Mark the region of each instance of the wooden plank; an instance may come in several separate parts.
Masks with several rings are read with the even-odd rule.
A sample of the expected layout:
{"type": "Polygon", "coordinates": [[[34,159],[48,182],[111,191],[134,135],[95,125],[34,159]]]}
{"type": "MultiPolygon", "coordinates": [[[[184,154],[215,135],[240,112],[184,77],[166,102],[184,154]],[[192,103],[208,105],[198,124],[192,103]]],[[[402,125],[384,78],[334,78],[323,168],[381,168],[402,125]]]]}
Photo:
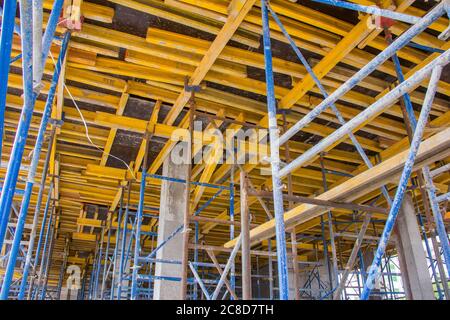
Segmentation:
{"type": "MultiPolygon", "coordinates": [[[[191,77],[189,83],[191,85],[200,85],[209,70],[214,63],[245,17],[246,15],[252,7],[256,0],[247,0],[242,8],[236,14],[230,15],[223,27],[203,57],[202,60],[191,77]]],[[[164,121],[167,124],[173,124],[181,111],[190,98],[190,94],[184,90],[183,90],[164,121]]]]}

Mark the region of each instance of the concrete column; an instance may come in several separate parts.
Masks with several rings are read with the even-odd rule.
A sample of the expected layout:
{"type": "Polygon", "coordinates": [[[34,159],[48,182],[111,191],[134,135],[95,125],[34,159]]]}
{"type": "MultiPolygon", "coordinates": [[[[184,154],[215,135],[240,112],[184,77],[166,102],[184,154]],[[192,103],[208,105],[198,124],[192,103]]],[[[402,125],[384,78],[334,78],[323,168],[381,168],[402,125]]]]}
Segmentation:
{"type": "MultiPolygon", "coordinates": [[[[185,192],[186,184],[182,183],[162,180],[157,244],[159,245],[183,223],[183,217],[186,206],[185,192]]],[[[154,287],[154,300],[158,300],[181,299],[181,281],[155,280],[154,287]]],[[[156,259],[165,259],[181,261],[183,244],[182,241],[182,234],[180,233],[164,245],[156,254],[156,259]]],[[[188,166],[184,164],[174,164],[169,155],[164,162],[163,167],[163,175],[169,177],[183,179],[187,179],[188,166]]],[[[181,277],[181,264],[156,263],[155,270],[155,276],[181,277]]]]}
{"type": "Polygon", "coordinates": [[[396,241],[403,281],[407,297],[413,300],[435,300],[430,274],[427,265],[426,259],[418,224],[412,199],[408,193],[403,201],[403,204],[398,216],[396,225],[397,233],[396,241]]]}

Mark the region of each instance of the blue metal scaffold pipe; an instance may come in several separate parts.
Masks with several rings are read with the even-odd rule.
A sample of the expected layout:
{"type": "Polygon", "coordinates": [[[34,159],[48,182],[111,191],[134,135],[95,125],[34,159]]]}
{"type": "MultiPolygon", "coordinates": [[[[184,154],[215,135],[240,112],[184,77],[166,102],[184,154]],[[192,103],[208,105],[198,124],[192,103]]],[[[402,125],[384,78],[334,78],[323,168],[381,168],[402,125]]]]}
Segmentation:
{"type": "MultiPolygon", "coordinates": [[[[300,60],[320,91],[324,98],[324,99],[328,98],[328,94],[326,90],[305,58],[285,28],[275,11],[271,7],[268,3],[268,8],[273,18],[288,41],[299,59],[300,60]]],[[[348,135],[354,146],[368,168],[372,168],[373,165],[369,158],[366,154],[363,148],[353,133],[349,130],[348,135]]],[[[341,125],[347,124],[344,118],[333,102],[330,105],[338,120],[341,125]]],[[[381,189],[384,196],[389,204],[390,206],[391,202],[387,188],[382,185],[381,189]]],[[[321,170],[325,172],[325,168],[321,170]]]]}
{"type": "Polygon", "coordinates": [[[12,42],[14,30],[17,1],[15,0],[4,2],[4,10],[2,16],[2,20],[0,38],[0,158],[1,160],[4,123],[4,117],[6,102],[10,62],[10,58],[12,46],[12,42]]]}
{"type": "Polygon", "coordinates": [[[368,299],[378,277],[380,264],[385,251],[401,205],[403,200],[406,189],[414,164],[415,160],[422,138],[434,97],[437,89],[437,85],[442,71],[442,65],[438,65],[433,69],[427,91],[414,135],[412,140],[410,149],[399,183],[387,220],[376,251],[374,259],[368,273],[361,296],[361,300],[366,300],[368,299]]]}
{"type": "MultiPolygon", "coordinates": [[[[44,237],[44,233],[45,227],[47,220],[48,214],[50,210],[51,196],[53,189],[54,183],[51,181],[48,190],[48,194],[45,207],[44,212],[43,218],[41,224],[40,232],[36,249],[35,257],[34,272],[35,273],[39,264],[40,260],[40,254],[44,237]]],[[[30,284],[28,291],[28,299],[30,299],[33,292],[34,277],[31,277],[30,284]]],[[[24,291],[26,288],[27,279],[26,281],[25,277],[22,281],[21,287],[20,291],[24,291]]]]}
{"type": "Polygon", "coordinates": [[[284,215],[282,188],[282,184],[279,172],[280,168],[279,145],[279,133],[277,125],[276,110],[276,104],[274,88],[274,83],[272,63],[272,57],[270,35],[269,18],[266,0],[261,0],[263,35],[264,49],[265,67],[266,83],[268,111],[269,129],[269,134],[271,145],[271,161],[272,175],[273,193],[276,228],[277,252],[278,264],[279,296],[280,300],[287,300],[289,292],[288,277],[288,267],[284,220],[283,213],[284,215]]]}
{"type": "MultiPolygon", "coordinates": [[[[54,135],[57,127],[54,127],[50,135],[50,140],[48,146],[47,154],[42,172],[42,175],[38,193],[37,199],[30,236],[28,250],[26,255],[25,262],[23,269],[23,274],[18,296],[18,300],[22,300],[24,298],[26,286],[28,281],[28,276],[32,258],[38,223],[39,218],[41,211],[41,206],[46,184],[47,177],[49,164],[54,141],[54,135]]],[[[47,202],[51,199],[51,192],[49,188],[49,190],[47,202]]],[[[47,205],[45,210],[49,210],[47,205]]],[[[46,213],[44,210],[44,220],[46,213]]]]}
{"type": "MultiPolygon", "coordinates": [[[[121,240],[120,259],[119,268],[119,272],[118,279],[119,277],[118,290],[118,294],[119,300],[121,299],[122,295],[122,281],[124,269],[126,242],[128,227],[129,208],[130,204],[130,195],[132,186],[132,182],[130,180],[128,187],[128,193],[127,206],[125,211],[125,215],[123,219],[122,239],[121,240]]],[[[130,243],[132,242],[130,239],[130,243]]]]}
{"type": "Polygon", "coordinates": [[[439,280],[434,263],[432,254],[429,243],[428,244],[428,239],[424,225],[422,216],[420,212],[417,213],[419,214],[417,214],[423,239],[428,257],[430,261],[430,265],[435,282],[436,288],[438,292],[439,301],[443,299],[443,295],[440,286],[439,280]]]}
{"type": "MultiPolygon", "coordinates": [[[[121,225],[123,209],[123,194],[124,190],[122,186],[120,201],[120,204],[118,212],[118,218],[117,216],[118,226],[116,232],[115,246],[112,259],[113,267],[113,272],[112,276],[111,287],[110,300],[114,300],[114,297],[116,285],[116,277],[117,259],[119,247],[119,243],[121,231],[121,225]]],[[[118,300],[120,300],[120,296],[118,296],[118,300]]]]}
{"type": "MultiPolygon", "coordinates": [[[[0,199],[0,249],[3,245],[4,239],[12,201],[19,171],[31,121],[34,105],[39,92],[33,92],[32,39],[32,0],[22,0],[20,4],[21,20],[20,18],[21,27],[22,63],[24,98],[24,103],[21,114],[9,161],[2,193],[0,199]]],[[[43,38],[41,63],[44,67],[54,35],[61,10],[64,0],[55,0],[43,38]]],[[[38,76],[41,80],[42,74],[38,76]]]]}
{"type": "Polygon", "coordinates": [[[446,3],[442,2],[435,7],[416,24],[411,27],[400,36],[394,40],[392,44],[385,49],[356,73],[312,110],[282,135],[279,140],[279,145],[282,145],[298,132],[312,121],[322,112],[335,102],[342,96],[350,90],[389,58],[399,49],[406,45],[418,34],[423,31],[436,20],[444,14],[446,10],[446,3]]]}
{"type": "MultiPolygon", "coordinates": [[[[17,181],[17,178],[25,145],[33,109],[34,97],[32,85],[32,44],[31,5],[31,0],[20,1],[20,12],[21,18],[20,20],[22,33],[21,40],[22,51],[23,55],[22,59],[23,81],[23,99],[24,103],[21,115],[9,161],[0,201],[0,248],[2,248],[6,229],[10,213],[12,200],[17,181]]],[[[9,56],[7,60],[9,61],[9,56]]]]}
{"type": "Polygon", "coordinates": [[[439,238],[441,246],[443,250],[445,263],[447,268],[447,273],[450,273],[450,247],[448,237],[440,210],[438,201],[436,195],[436,190],[434,185],[432,179],[429,168],[425,167],[422,171],[427,185],[427,190],[436,226],[436,228],[439,238]]]}
{"type": "MultiPolygon", "coordinates": [[[[33,296],[33,299],[38,299],[40,290],[41,288],[41,280],[44,273],[45,272],[47,255],[49,245],[48,244],[51,232],[53,220],[54,218],[54,206],[51,213],[50,211],[50,216],[45,235],[45,237],[43,245],[43,249],[40,261],[41,261],[37,282],[37,286],[33,296]]],[[[35,267],[36,269],[37,267],[37,263],[35,267]]]]}
{"type": "Polygon", "coordinates": [[[53,102],[55,95],[63,63],[67,49],[71,33],[67,32],[64,37],[52,80],[50,89],[48,94],[35,144],[32,160],[29,169],[25,190],[21,205],[20,213],[17,221],[17,225],[12,246],[10,250],[10,256],[7,267],[2,288],[0,294],[0,299],[7,299],[13,275],[21,239],[26,220],[37,169],[43,144],[47,126],[51,113],[53,102]]]}
{"type": "MultiPolygon", "coordinates": [[[[229,211],[230,221],[233,222],[235,221],[234,198],[235,200],[234,191],[234,165],[232,165],[230,177],[230,197],[229,201],[230,205],[229,211]]],[[[231,267],[230,278],[230,285],[232,290],[235,291],[236,283],[235,268],[235,264],[234,261],[231,267]]],[[[231,226],[230,224],[230,240],[235,238],[235,227],[233,223],[231,226]]],[[[231,295],[231,299],[235,299],[232,297],[231,295]]],[[[233,147],[234,149],[234,145],[233,143],[233,147]]]]}
{"type": "MultiPolygon", "coordinates": [[[[410,91],[417,86],[429,76],[433,69],[437,66],[447,64],[450,59],[450,49],[419,70],[406,81],[400,84],[391,91],[379,99],[374,103],[354,117],[349,122],[321,140],[293,161],[280,170],[280,176],[282,177],[314,158],[317,154],[325,150],[333,144],[341,139],[351,131],[355,130],[374,117],[381,113],[395,101],[406,93],[410,91]]],[[[339,90],[338,88],[335,92],[339,90]]]]}
{"type": "Polygon", "coordinates": [[[43,274],[44,276],[41,292],[39,299],[44,300],[46,296],[47,287],[48,281],[49,270],[51,263],[51,258],[53,253],[56,228],[56,214],[55,214],[53,226],[51,227],[49,239],[48,249],[47,254],[43,257],[45,257],[45,266],[43,274]]]}
{"type": "Polygon", "coordinates": [[[312,1],[325,4],[343,8],[356,11],[363,12],[396,20],[408,23],[413,24],[417,23],[420,19],[420,18],[413,16],[385,9],[381,9],[375,6],[366,6],[339,0],[312,0],[312,1]]]}
{"type": "Polygon", "coordinates": [[[137,285],[139,268],[140,247],[140,243],[141,229],[143,213],[145,196],[145,192],[147,173],[147,156],[149,140],[149,136],[144,137],[146,145],[145,149],[143,165],[142,166],[142,175],[140,185],[140,195],[138,209],[136,215],[135,245],[134,250],[134,257],[132,275],[131,296],[131,300],[136,300],[138,296],[138,289],[137,285]]]}

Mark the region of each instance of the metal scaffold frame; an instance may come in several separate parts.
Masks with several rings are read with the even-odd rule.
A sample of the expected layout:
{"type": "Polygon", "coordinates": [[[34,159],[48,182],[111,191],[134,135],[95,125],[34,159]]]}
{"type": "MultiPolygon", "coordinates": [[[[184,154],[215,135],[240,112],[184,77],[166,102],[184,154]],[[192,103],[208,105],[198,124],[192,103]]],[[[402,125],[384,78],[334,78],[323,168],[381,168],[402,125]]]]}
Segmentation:
{"type": "MultiPolygon", "coordinates": [[[[22,61],[24,97],[24,105],[15,138],[0,199],[0,249],[3,244],[18,176],[35,102],[40,91],[44,66],[48,56],[64,1],[60,0],[55,1],[44,35],[42,37],[42,14],[35,14],[42,11],[42,3],[25,0],[20,2],[21,23],[20,30],[22,53],[21,57],[22,61]],[[42,67],[35,67],[38,63],[42,67]]],[[[8,298],[12,279],[25,223],[38,164],[44,140],[44,136],[50,116],[58,80],[70,37],[70,33],[65,33],[57,65],[54,72],[51,88],[47,98],[44,114],[42,118],[31,164],[29,169],[26,187],[23,197],[12,246],[9,255],[8,263],[0,295],[0,299],[4,300],[8,298]]],[[[9,1],[4,11],[6,19],[2,21],[6,28],[2,34],[2,63],[9,60],[11,49],[11,41],[12,31],[15,15],[15,1],[9,1]]],[[[23,271],[24,276],[19,293],[19,299],[23,299],[30,265],[33,247],[29,246],[25,267],[23,271]]],[[[1,106],[2,119],[4,119],[4,106],[8,79],[7,75],[2,77],[1,106]]],[[[42,275],[42,271],[47,271],[49,262],[47,257],[45,268],[42,260],[39,279],[42,275]]],[[[45,178],[40,187],[40,200],[45,186],[45,178]]],[[[45,297],[45,285],[43,286],[41,297],[45,297]]],[[[36,217],[32,228],[36,229],[37,219],[36,217]]],[[[7,68],[2,70],[9,71],[9,63],[7,68]]],[[[50,158],[47,157],[46,167],[50,158]]],[[[3,120],[1,125],[3,129],[3,120]]]]}
{"type": "MultiPolygon", "coordinates": [[[[251,299],[260,295],[260,280],[268,280],[269,298],[274,299],[277,290],[279,300],[288,300],[293,286],[295,299],[351,299],[358,296],[363,301],[377,295],[399,300],[407,295],[407,290],[399,291],[394,284],[392,267],[395,256],[388,248],[406,191],[417,188],[422,199],[423,213],[413,191],[415,214],[420,225],[430,271],[439,299],[449,299],[450,244],[439,203],[450,201],[450,192],[439,194],[433,178],[449,170],[448,163],[432,171],[426,164],[418,171],[414,166],[423,140],[443,68],[450,62],[450,52],[415,43],[413,39],[450,11],[450,0],[443,0],[421,18],[395,11],[335,0],[312,0],[319,3],[382,17],[386,48],[332,92],[323,84],[323,75],[315,71],[282,21],[269,0],[260,0],[265,80],[268,132],[270,143],[271,190],[255,188],[245,167],[234,163],[229,168],[229,178],[225,175],[211,183],[196,179],[192,166],[193,161],[194,119],[198,113],[195,94],[202,91],[201,82],[207,72],[193,81],[185,80],[181,110],[187,105],[189,135],[186,180],[155,174],[149,163],[150,146],[156,132],[162,100],[156,99],[150,117],[142,133],[141,161],[129,165],[119,183],[119,193],[105,221],[99,223],[100,233],[93,235],[97,242],[85,260],[79,298],[97,300],[152,299],[155,280],[180,281],[182,299],[251,299]],[[359,204],[323,200],[293,195],[293,172],[317,159],[320,165],[320,190],[329,191],[329,173],[348,177],[353,175],[325,168],[324,156],[345,138],[349,139],[361,159],[359,163],[371,170],[376,166],[364,149],[356,132],[387,109],[399,99],[410,147],[395,190],[385,185],[377,185],[382,194],[375,199],[359,204]],[[278,108],[274,76],[276,58],[272,56],[272,41],[274,32],[273,23],[290,46],[323,100],[290,127],[287,120],[288,108],[278,108]],[[154,241],[158,235],[156,223],[145,229],[144,219],[159,219],[158,215],[149,213],[160,209],[148,206],[148,178],[185,185],[186,206],[181,224],[155,246],[154,241]],[[398,83],[358,114],[346,119],[337,106],[340,99],[390,58],[398,83]],[[313,237],[316,262],[304,262],[306,279],[302,285],[298,277],[300,263],[298,248],[306,234],[297,234],[296,228],[286,222],[285,209],[293,210],[295,203],[313,204],[325,208],[320,217],[320,236],[313,237]],[[338,128],[291,160],[289,141],[329,109],[338,128]],[[252,227],[257,226],[250,211],[249,197],[256,197],[276,232],[268,236],[267,250],[252,250],[252,227]],[[428,63],[405,78],[397,52],[406,45],[436,54],[428,63]],[[201,242],[200,222],[226,226],[226,237],[233,241],[232,247],[215,247],[201,242]],[[184,239],[180,260],[157,259],[156,253],[174,238],[180,236],[184,239]],[[226,195],[226,219],[199,216],[215,200],[226,195]],[[410,92],[428,80],[418,120],[415,114],[410,92]],[[155,275],[156,264],[179,264],[182,270],[179,277],[155,275]],[[348,260],[343,260],[340,239],[348,235],[347,230],[355,224],[354,240],[348,260]],[[191,201],[191,186],[214,189],[206,201],[191,201]],[[363,260],[363,245],[366,239],[375,243],[376,251],[368,269],[363,260]],[[393,39],[389,26],[392,19],[412,26],[393,39]],[[338,221],[330,208],[342,208],[354,213],[350,222],[338,221]],[[380,237],[368,236],[367,232],[372,226],[376,235],[375,222],[385,223],[380,237]],[[260,274],[259,256],[268,257],[267,275],[260,274]],[[140,185],[137,206],[131,203],[132,185],[140,185]],[[235,208],[235,184],[239,184],[240,207],[235,208]],[[220,263],[214,251],[226,253],[226,263],[220,263]],[[383,196],[387,204],[387,210],[375,204],[383,196]],[[263,197],[273,200],[273,216],[263,197]],[[236,258],[239,253],[241,270],[236,271],[236,258]],[[387,219],[376,220],[374,215],[384,213],[387,219]],[[281,149],[284,148],[286,162],[281,161],[281,149]],[[256,294],[251,289],[255,278],[257,283],[256,294]],[[144,243],[151,237],[150,252],[144,243]],[[318,294],[313,295],[313,287],[317,282],[318,294]],[[276,252],[273,251],[272,237],[276,240],[276,252]],[[279,271],[274,275],[274,260],[279,271]],[[290,279],[290,266],[295,279],[290,279]],[[380,278],[382,290],[376,286],[380,278]],[[239,222],[235,211],[240,210],[239,222]],[[282,119],[283,131],[278,127],[282,119]],[[323,254],[323,263],[318,257],[323,254]]],[[[55,36],[65,0],[55,0],[43,32],[43,1],[20,0],[20,26],[15,25],[16,1],[7,1],[1,11],[2,21],[0,41],[0,150],[3,145],[3,136],[10,65],[22,59],[23,103],[0,196],[0,252],[7,251],[0,259],[6,266],[1,282],[0,299],[37,300],[60,298],[69,258],[71,238],[64,236],[64,248],[54,296],[49,293],[49,280],[61,212],[55,193],[59,177],[51,166],[56,147],[56,135],[63,121],[51,118],[55,98],[65,87],[65,63],[72,31],[64,29],[60,37],[55,36]],[[52,56],[50,49],[55,39],[59,48],[38,129],[23,191],[16,189],[36,103],[41,92],[47,59],[52,56]],[[38,188],[27,248],[23,244],[26,224],[34,187],[38,188]],[[14,32],[20,36],[21,53],[11,59],[14,32]],[[43,150],[45,155],[39,182],[38,168],[43,150]],[[18,191],[21,196],[20,208],[13,200],[18,191]],[[11,221],[12,212],[18,217],[13,227],[11,221]],[[21,270],[19,279],[14,279],[19,265],[21,270]]],[[[175,106],[167,116],[171,126],[175,120],[175,106]]],[[[206,54],[204,60],[212,66],[215,59],[206,54]]],[[[447,30],[438,35],[440,40],[446,37],[447,30]]],[[[220,131],[219,126],[212,120],[210,125],[220,131]]],[[[87,125],[80,110],[88,140],[87,125]]],[[[238,138],[233,136],[233,152],[238,138]]],[[[236,121],[242,128],[247,123],[236,121]]],[[[122,92],[129,95],[127,86],[122,92]]],[[[250,1],[246,5],[252,7],[254,2],[250,1]]]]}
{"type": "MultiPolygon", "coordinates": [[[[266,77],[269,130],[271,145],[271,162],[273,185],[273,195],[275,216],[278,257],[280,299],[288,299],[288,269],[285,234],[282,184],[281,179],[308,162],[340,140],[343,136],[348,135],[369,169],[373,166],[352,132],[391,105],[394,101],[403,96],[411,123],[415,123],[415,116],[407,93],[431,75],[431,78],[419,118],[417,126],[413,125],[411,147],[394,199],[391,200],[386,188],[381,189],[390,207],[390,212],[373,262],[368,273],[361,299],[368,299],[378,274],[380,263],[384,253],[410,177],[415,157],[421,142],[424,128],[427,121],[442,69],[450,60],[450,51],[449,49],[406,80],[403,77],[395,53],[410,42],[414,37],[447,12],[450,5],[448,1],[444,1],[433,8],[427,15],[419,19],[410,17],[387,10],[381,10],[334,0],[316,0],[320,2],[374,14],[415,24],[396,39],[385,49],[330,95],[326,92],[316,75],[291,38],[267,0],[261,0],[266,77]],[[311,111],[279,137],[278,131],[276,103],[275,99],[270,38],[269,18],[269,11],[280,29],[287,38],[297,56],[301,61],[324,97],[324,100],[311,111]],[[399,85],[352,119],[346,123],[335,106],[335,102],[391,56],[396,63],[399,85]],[[342,126],[333,133],[309,149],[296,159],[281,168],[279,148],[328,108],[332,108],[342,126]]],[[[425,178],[429,187],[427,188],[439,235],[443,239],[444,256],[446,261],[450,261],[447,254],[449,247],[445,229],[433,191],[432,182],[427,176],[425,167],[424,172],[425,178]]]]}

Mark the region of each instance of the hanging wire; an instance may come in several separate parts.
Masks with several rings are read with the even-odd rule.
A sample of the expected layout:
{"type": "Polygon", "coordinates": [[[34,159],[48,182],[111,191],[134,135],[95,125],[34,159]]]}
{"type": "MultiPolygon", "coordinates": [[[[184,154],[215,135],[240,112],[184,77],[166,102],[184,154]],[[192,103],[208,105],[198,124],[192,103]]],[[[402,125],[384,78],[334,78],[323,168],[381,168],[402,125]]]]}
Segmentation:
{"type": "MultiPolygon", "coordinates": [[[[90,144],[100,151],[105,152],[105,150],[94,143],[91,138],[89,134],[89,131],[87,123],[78,105],[64,80],[63,85],[65,89],[69,95],[79,114],[85,129],[85,134],[90,144]]],[[[116,156],[109,152],[107,152],[108,155],[121,162],[127,167],[127,169],[131,174],[134,180],[137,180],[132,169],[131,168],[125,161],[117,156],[116,156]]],[[[49,53],[52,60],[56,67],[56,63],[51,51],[49,53]]]]}

